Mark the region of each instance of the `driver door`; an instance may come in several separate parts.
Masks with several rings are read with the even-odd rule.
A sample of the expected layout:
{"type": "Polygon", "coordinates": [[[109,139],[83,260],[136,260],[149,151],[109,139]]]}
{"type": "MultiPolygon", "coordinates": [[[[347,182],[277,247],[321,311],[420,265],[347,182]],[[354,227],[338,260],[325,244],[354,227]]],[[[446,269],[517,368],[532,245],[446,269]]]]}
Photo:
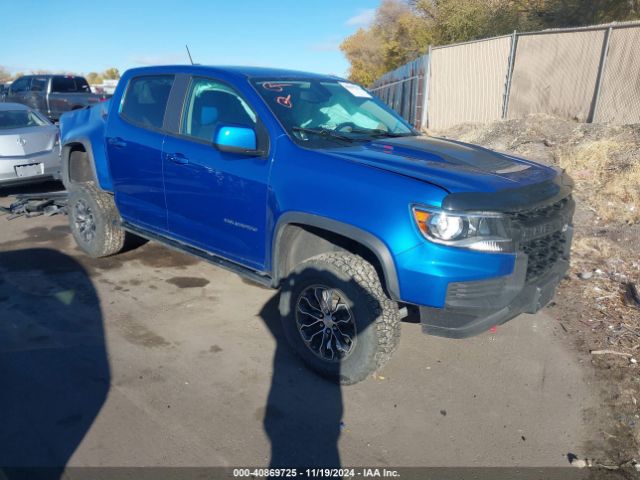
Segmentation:
{"type": "Polygon", "coordinates": [[[221,126],[240,126],[258,129],[259,120],[253,110],[237,91],[226,83],[211,78],[193,77],[187,91],[178,133],[167,136],[163,150],[163,167],[169,231],[171,236],[192,245],[257,270],[263,270],[265,262],[265,235],[267,188],[270,163],[267,158],[219,151],[213,144],[214,137],[221,126]]]}

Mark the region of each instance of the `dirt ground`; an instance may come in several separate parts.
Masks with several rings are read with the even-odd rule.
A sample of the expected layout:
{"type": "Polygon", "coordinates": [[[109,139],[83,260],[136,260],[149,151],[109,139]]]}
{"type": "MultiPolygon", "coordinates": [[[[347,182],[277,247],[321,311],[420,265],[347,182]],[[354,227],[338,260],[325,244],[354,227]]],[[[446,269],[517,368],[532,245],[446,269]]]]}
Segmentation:
{"type": "MultiPolygon", "coordinates": [[[[150,242],[109,259],[91,260],[74,245],[64,216],[12,219],[0,218],[0,465],[43,465],[136,467],[314,465],[421,467],[510,467],[501,476],[529,466],[538,475],[578,471],[567,462],[567,453],[583,454],[596,433],[588,412],[599,409],[593,376],[584,367],[589,355],[577,355],[563,338],[563,329],[544,312],[521,316],[491,332],[461,341],[422,335],[419,322],[403,321],[400,348],[379,375],[347,388],[322,379],[305,369],[285,342],[277,310],[277,292],[245,283],[232,273],[150,242]]],[[[0,197],[0,204],[7,205],[12,199],[0,197]]]]}
{"type": "Polygon", "coordinates": [[[575,197],[577,202],[571,272],[561,284],[554,302],[547,312],[555,318],[563,333],[576,346],[579,353],[590,355],[592,365],[599,382],[602,407],[586,414],[598,422],[598,433],[592,440],[583,454],[595,462],[613,466],[623,466],[631,472],[634,461],[640,461],[640,372],[637,362],[640,358],[640,305],[637,293],[640,281],[640,125],[613,126],[598,124],[581,124],[545,115],[532,115],[524,119],[503,121],[485,125],[459,125],[447,131],[432,134],[477,144],[565,168],[576,181],[575,197]]]}

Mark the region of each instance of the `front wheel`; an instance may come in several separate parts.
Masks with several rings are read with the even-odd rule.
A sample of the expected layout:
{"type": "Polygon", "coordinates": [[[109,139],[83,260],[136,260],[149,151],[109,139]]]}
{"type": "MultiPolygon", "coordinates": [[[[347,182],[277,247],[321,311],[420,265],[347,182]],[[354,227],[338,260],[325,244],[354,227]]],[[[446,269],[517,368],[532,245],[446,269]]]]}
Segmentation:
{"type": "Polygon", "coordinates": [[[120,224],[120,217],[112,195],[98,190],[94,185],[89,184],[75,185],[70,189],[68,205],[68,213],[72,235],[80,248],[89,255],[94,258],[104,257],[118,253],[123,249],[126,235],[120,224]]]}
{"type": "Polygon", "coordinates": [[[383,367],[397,347],[400,333],[400,322],[397,304],[388,298],[383,289],[375,268],[363,258],[347,253],[339,252],[318,255],[300,264],[284,281],[280,299],[280,312],[286,337],[296,352],[311,369],[330,379],[337,380],[342,384],[355,384],[383,367]]]}

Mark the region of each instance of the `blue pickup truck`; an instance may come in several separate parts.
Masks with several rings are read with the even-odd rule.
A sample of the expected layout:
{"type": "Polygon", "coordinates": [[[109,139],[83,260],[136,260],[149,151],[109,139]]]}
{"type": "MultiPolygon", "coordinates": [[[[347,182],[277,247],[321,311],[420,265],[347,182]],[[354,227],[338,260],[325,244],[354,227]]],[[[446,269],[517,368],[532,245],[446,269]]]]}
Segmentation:
{"type": "Polygon", "coordinates": [[[305,363],[320,374],[347,384],[358,382],[384,365],[398,345],[401,319],[409,312],[419,317],[424,333],[460,338],[477,334],[524,313],[535,313],[549,302],[568,268],[574,207],[571,178],[559,170],[485,148],[421,134],[361,86],[333,76],[264,68],[194,66],[145,67],[125,72],[111,101],[61,116],[63,179],[69,191],[69,216],[72,233],[79,246],[92,257],[112,256],[122,249],[127,235],[144,237],[197,256],[261,284],[281,290],[279,308],[286,337],[305,363]]]}

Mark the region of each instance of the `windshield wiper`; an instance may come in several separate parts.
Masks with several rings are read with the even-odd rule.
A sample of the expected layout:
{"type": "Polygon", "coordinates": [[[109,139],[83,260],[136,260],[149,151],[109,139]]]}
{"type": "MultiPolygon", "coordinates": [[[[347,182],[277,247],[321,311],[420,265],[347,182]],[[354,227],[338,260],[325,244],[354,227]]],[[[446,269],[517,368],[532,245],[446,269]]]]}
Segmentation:
{"type": "Polygon", "coordinates": [[[351,133],[364,134],[369,135],[375,138],[381,138],[388,137],[393,138],[409,136],[414,136],[417,134],[410,132],[404,133],[400,133],[390,132],[386,130],[380,129],[356,129],[358,128],[350,130],[351,133]]]}
{"type": "Polygon", "coordinates": [[[332,138],[353,143],[354,139],[329,129],[323,128],[310,128],[298,127],[296,126],[292,128],[293,131],[317,135],[326,138],[332,138]]]}

